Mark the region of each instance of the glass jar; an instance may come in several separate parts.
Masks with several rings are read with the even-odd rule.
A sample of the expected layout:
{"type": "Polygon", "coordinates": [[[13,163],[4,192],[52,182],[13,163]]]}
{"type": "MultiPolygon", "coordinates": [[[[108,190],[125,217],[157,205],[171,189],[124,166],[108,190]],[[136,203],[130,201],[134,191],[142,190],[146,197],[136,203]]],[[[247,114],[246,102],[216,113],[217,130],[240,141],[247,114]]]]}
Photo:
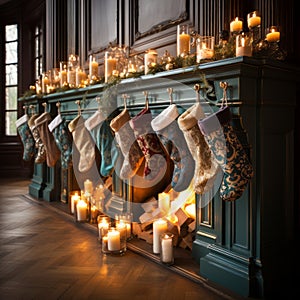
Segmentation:
{"type": "Polygon", "coordinates": [[[67,86],[68,84],[68,63],[64,61],[61,61],[60,64],[60,75],[59,73],[60,79],[60,86],[61,88],[67,86]]]}
{"type": "Polygon", "coordinates": [[[190,53],[191,41],[191,37],[189,33],[189,25],[185,24],[181,24],[177,26],[177,56],[180,56],[184,57],[189,55],[190,53]]]}
{"type": "Polygon", "coordinates": [[[101,242],[104,236],[107,235],[109,229],[111,224],[110,219],[108,216],[100,215],[97,217],[98,227],[98,240],[101,242]]]}
{"type": "Polygon", "coordinates": [[[252,56],[252,38],[250,34],[248,33],[244,33],[244,32],[242,33],[237,35],[236,38],[236,57],[241,56],[252,56]]]}
{"type": "Polygon", "coordinates": [[[214,56],[214,50],[215,40],[214,36],[200,36],[196,41],[196,47],[197,63],[200,63],[202,59],[203,60],[211,60],[214,56]]]}
{"type": "MultiPolygon", "coordinates": [[[[116,255],[124,254],[124,251],[127,249],[124,249],[124,243],[122,243],[121,242],[121,235],[120,231],[115,228],[117,227],[110,227],[107,234],[108,240],[108,250],[110,254],[118,254],[116,255]]],[[[124,242],[124,237],[122,240],[124,242]]],[[[125,241],[126,243],[126,238],[125,241]]]]}
{"type": "Polygon", "coordinates": [[[144,58],[144,73],[147,74],[148,74],[149,70],[149,67],[154,67],[157,63],[157,59],[158,55],[156,50],[150,49],[145,53],[144,58]]]}

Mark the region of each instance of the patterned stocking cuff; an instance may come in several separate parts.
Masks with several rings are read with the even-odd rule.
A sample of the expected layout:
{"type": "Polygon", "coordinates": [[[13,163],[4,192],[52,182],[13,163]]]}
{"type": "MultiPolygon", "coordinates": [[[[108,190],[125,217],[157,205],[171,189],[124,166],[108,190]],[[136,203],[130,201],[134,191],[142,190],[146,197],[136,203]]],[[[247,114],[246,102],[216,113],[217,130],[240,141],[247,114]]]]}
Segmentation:
{"type": "Polygon", "coordinates": [[[231,114],[230,109],[227,105],[215,113],[209,116],[204,119],[198,121],[198,124],[201,131],[204,135],[207,135],[213,132],[218,130],[222,126],[230,122],[231,118],[231,114]]]}

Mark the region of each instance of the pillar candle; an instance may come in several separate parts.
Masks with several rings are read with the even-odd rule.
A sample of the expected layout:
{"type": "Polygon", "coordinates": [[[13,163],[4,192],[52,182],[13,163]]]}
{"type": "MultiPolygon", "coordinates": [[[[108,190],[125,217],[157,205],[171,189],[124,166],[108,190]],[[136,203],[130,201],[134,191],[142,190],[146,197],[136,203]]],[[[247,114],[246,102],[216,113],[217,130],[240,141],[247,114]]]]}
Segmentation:
{"type": "Polygon", "coordinates": [[[166,193],[159,193],[158,196],[158,206],[160,210],[166,213],[169,212],[170,208],[170,195],[166,193]]]}
{"type": "Polygon", "coordinates": [[[230,24],[230,31],[233,32],[238,32],[242,31],[243,26],[243,22],[241,20],[240,21],[238,17],[236,17],[235,20],[233,20],[230,24]]]}
{"type": "Polygon", "coordinates": [[[71,196],[71,213],[74,214],[75,210],[75,205],[78,200],[80,200],[80,196],[79,196],[78,192],[75,192],[75,194],[71,196]]]}
{"type": "Polygon", "coordinates": [[[190,35],[187,33],[184,33],[180,34],[177,42],[178,44],[178,55],[187,54],[189,54],[190,50],[190,35]]]}
{"type": "Polygon", "coordinates": [[[162,219],[159,219],[153,222],[153,251],[155,254],[159,254],[160,252],[160,236],[167,231],[167,223],[166,221],[162,219]]]}
{"type": "Polygon", "coordinates": [[[266,35],[266,40],[269,42],[279,42],[280,40],[280,33],[277,28],[276,26],[271,26],[268,33],[266,35]]]}
{"type": "Polygon", "coordinates": [[[173,242],[172,235],[164,234],[161,237],[161,261],[164,263],[170,264],[173,263],[174,259],[173,250],[173,242]]]}
{"type": "Polygon", "coordinates": [[[110,57],[108,52],[106,52],[105,57],[105,82],[108,82],[109,77],[112,75],[113,71],[114,70],[116,69],[117,61],[116,59],[111,56],[110,57]]]}
{"type": "Polygon", "coordinates": [[[149,51],[145,53],[144,58],[144,70],[145,74],[147,74],[149,70],[149,66],[155,66],[157,62],[157,51],[153,50],[149,50],[149,51]]]}
{"type": "Polygon", "coordinates": [[[98,62],[95,61],[95,57],[91,56],[90,55],[89,71],[90,79],[92,80],[98,77],[98,62]]]}
{"type": "Polygon", "coordinates": [[[84,181],[84,193],[88,195],[91,195],[93,192],[93,185],[92,181],[91,181],[88,179],[84,181]]]}
{"type": "Polygon", "coordinates": [[[248,14],[247,23],[248,21],[248,26],[249,28],[253,28],[259,26],[260,26],[261,22],[261,17],[257,15],[257,14],[254,10],[254,12],[248,14]]]}
{"type": "Polygon", "coordinates": [[[80,221],[86,221],[87,217],[87,203],[85,201],[81,200],[79,200],[76,207],[77,207],[77,220],[80,221]]]}
{"type": "Polygon", "coordinates": [[[114,229],[110,229],[107,234],[108,240],[108,250],[111,251],[119,251],[120,249],[120,232],[114,229]]]}

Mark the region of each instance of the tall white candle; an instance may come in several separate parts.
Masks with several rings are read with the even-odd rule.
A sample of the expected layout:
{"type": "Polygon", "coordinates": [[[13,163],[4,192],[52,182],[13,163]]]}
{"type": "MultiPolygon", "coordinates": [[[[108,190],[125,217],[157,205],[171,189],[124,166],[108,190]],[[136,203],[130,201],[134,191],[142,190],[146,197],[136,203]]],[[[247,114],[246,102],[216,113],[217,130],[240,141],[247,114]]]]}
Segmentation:
{"type": "Polygon", "coordinates": [[[77,204],[77,220],[80,221],[85,221],[87,218],[87,203],[85,201],[81,200],[79,200],[77,204]]]}
{"type": "Polygon", "coordinates": [[[111,56],[110,56],[108,52],[106,52],[105,55],[105,82],[108,82],[109,77],[112,75],[114,69],[115,70],[116,70],[117,64],[117,60],[111,56]]]}
{"type": "Polygon", "coordinates": [[[158,206],[160,210],[166,213],[169,212],[170,208],[170,195],[166,193],[159,193],[158,196],[158,206]]]}
{"type": "Polygon", "coordinates": [[[91,195],[93,192],[93,185],[92,181],[91,181],[88,179],[84,181],[84,190],[85,194],[91,195]]]}
{"type": "Polygon", "coordinates": [[[80,197],[78,193],[79,192],[75,192],[75,194],[71,196],[71,213],[74,214],[75,210],[75,203],[80,200],[80,197]]]}
{"type": "Polygon", "coordinates": [[[108,240],[108,250],[111,251],[119,251],[120,249],[120,232],[114,229],[110,229],[107,234],[108,240]]]}
{"type": "Polygon", "coordinates": [[[153,222],[153,251],[155,254],[159,254],[160,252],[160,235],[166,232],[167,230],[167,223],[166,221],[162,219],[159,219],[153,222]]]}
{"type": "Polygon", "coordinates": [[[165,263],[172,263],[174,258],[173,257],[173,244],[172,235],[164,234],[163,234],[161,238],[161,261],[165,263]]]}

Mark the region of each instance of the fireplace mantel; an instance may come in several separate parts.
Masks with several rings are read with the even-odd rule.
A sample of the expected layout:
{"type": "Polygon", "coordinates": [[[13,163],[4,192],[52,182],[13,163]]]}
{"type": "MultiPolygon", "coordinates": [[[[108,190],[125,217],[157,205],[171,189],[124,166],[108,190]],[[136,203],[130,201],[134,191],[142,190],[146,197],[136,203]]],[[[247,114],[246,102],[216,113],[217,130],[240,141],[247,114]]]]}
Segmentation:
{"type": "MultiPolygon", "coordinates": [[[[299,70],[285,63],[245,57],[239,57],[201,64],[198,68],[190,67],[177,69],[150,75],[122,80],[116,87],[111,87],[116,94],[111,93],[109,97],[104,96],[108,90],[106,84],[101,84],[38,97],[19,98],[25,105],[35,105],[38,112],[42,111],[42,103],[47,102],[53,118],[57,113],[55,104],[59,101],[61,105],[61,112],[69,122],[77,115],[76,99],[82,102],[83,116],[89,116],[98,108],[97,97],[110,101],[101,104],[104,110],[108,106],[122,110],[124,106],[122,95],[126,92],[130,97],[126,105],[132,116],[145,105],[144,90],[149,92],[149,104],[155,114],[170,104],[166,88],[172,87],[174,91],[174,103],[185,106],[191,106],[195,101],[194,84],[199,83],[203,73],[211,88],[201,91],[201,99],[213,111],[220,107],[223,91],[219,82],[224,81],[228,83],[228,103],[233,114],[233,124],[237,133],[248,153],[254,169],[254,176],[241,198],[232,203],[221,202],[217,192],[210,203],[201,209],[201,198],[197,195],[197,217],[196,238],[193,244],[192,256],[199,265],[199,275],[244,296],[262,297],[271,294],[273,289],[284,282],[293,265],[293,256],[289,253],[294,241],[295,200],[294,183],[294,139],[297,78],[300,78],[299,70]]],[[[59,166],[52,168],[42,165],[36,165],[29,192],[32,196],[49,201],[68,201],[68,192],[74,188],[72,181],[72,172],[62,172],[59,166]]],[[[113,176],[113,190],[117,200],[130,203],[135,201],[135,192],[128,182],[122,182],[117,176],[113,176]]]]}

